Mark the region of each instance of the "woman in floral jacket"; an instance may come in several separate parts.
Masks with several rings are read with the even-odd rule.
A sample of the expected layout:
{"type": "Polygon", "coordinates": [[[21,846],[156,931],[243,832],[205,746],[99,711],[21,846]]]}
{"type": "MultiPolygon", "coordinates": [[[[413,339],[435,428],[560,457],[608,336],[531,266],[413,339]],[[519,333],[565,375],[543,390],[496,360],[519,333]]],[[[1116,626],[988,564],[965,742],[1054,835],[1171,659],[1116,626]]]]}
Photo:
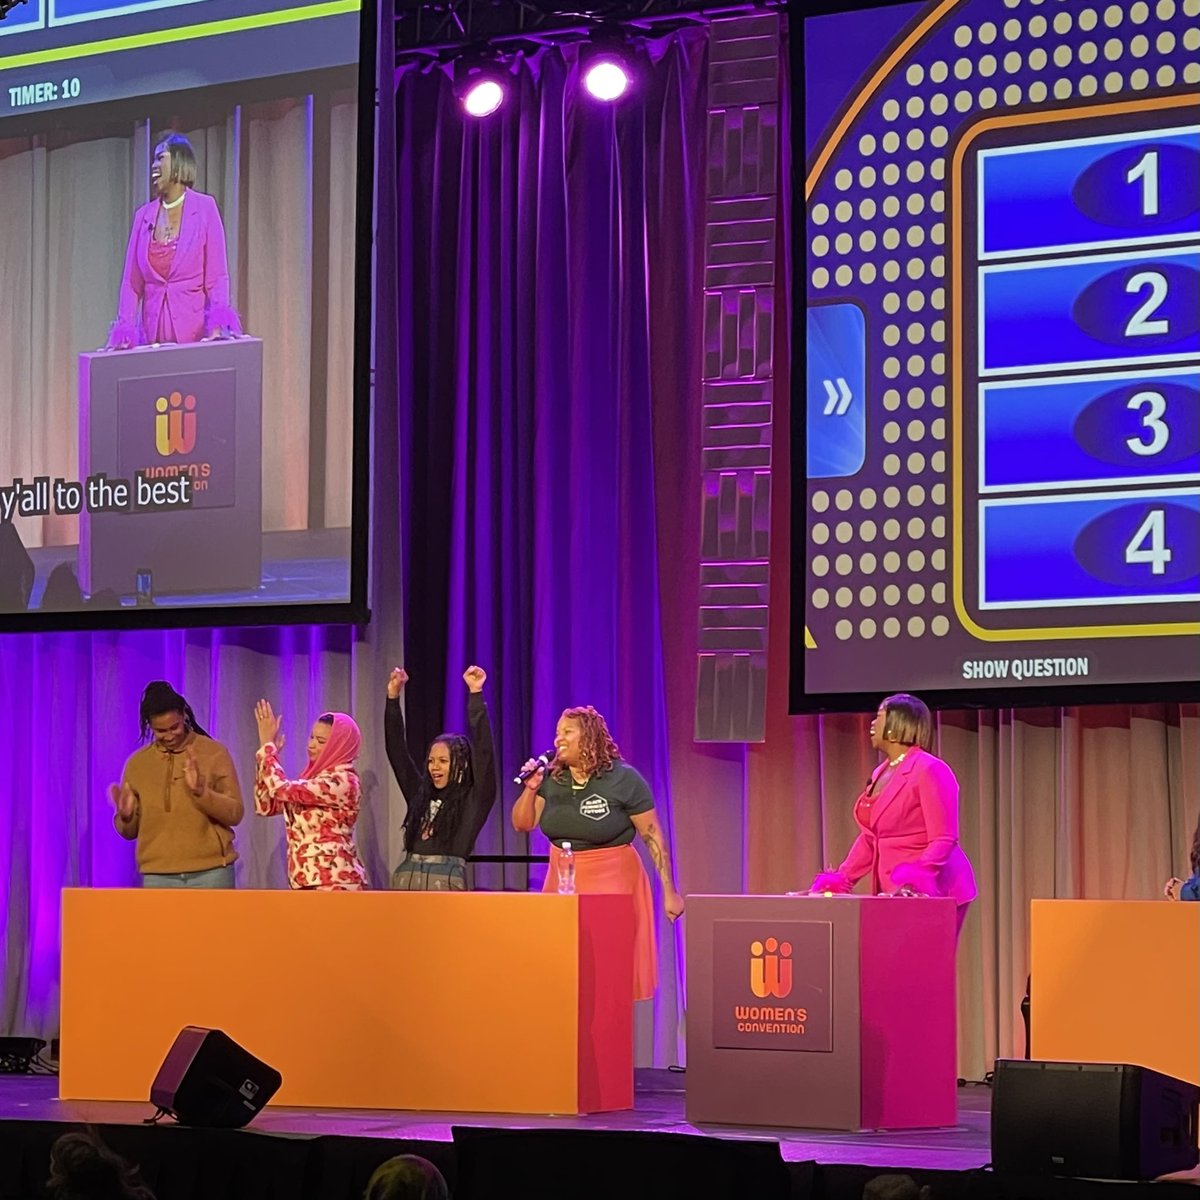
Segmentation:
{"type": "Polygon", "coordinates": [[[314,722],[308,744],[309,763],[296,781],[287,779],[278,757],[285,740],[280,732],[281,718],[276,717],[269,702],[261,699],[255,707],[260,747],[256,755],[257,769],[254,796],[256,813],[266,816],[283,815],[286,821],[288,878],[292,889],[361,890],[367,886],[365,873],[352,837],[361,795],[361,782],[353,764],[361,745],[361,733],[352,718],[342,713],[324,713],[314,722]]]}

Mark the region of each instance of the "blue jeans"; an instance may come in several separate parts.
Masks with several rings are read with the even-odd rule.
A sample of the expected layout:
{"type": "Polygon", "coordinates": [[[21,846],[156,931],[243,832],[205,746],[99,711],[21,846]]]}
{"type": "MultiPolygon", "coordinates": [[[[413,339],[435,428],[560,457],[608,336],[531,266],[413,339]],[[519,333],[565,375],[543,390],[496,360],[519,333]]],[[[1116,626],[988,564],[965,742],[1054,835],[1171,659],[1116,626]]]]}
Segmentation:
{"type": "Polygon", "coordinates": [[[164,874],[160,873],[144,874],[142,878],[144,888],[180,888],[231,889],[235,887],[234,868],[230,865],[198,871],[164,874]]]}

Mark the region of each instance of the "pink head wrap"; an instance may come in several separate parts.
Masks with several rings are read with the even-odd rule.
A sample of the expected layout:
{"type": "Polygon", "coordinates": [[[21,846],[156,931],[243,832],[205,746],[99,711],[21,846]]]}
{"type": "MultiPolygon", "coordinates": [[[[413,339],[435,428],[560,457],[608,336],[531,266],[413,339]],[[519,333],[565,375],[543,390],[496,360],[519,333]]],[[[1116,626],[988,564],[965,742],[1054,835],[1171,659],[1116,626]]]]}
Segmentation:
{"type": "Polygon", "coordinates": [[[311,779],[322,772],[338,766],[352,763],[359,751],[361,744],[361,734],[357,725],[349,715],[338,712],[323,715],[332,715],[332,729],[330,735],[315,759],[311,760],[301,774],[301,779],[311,779]]]}

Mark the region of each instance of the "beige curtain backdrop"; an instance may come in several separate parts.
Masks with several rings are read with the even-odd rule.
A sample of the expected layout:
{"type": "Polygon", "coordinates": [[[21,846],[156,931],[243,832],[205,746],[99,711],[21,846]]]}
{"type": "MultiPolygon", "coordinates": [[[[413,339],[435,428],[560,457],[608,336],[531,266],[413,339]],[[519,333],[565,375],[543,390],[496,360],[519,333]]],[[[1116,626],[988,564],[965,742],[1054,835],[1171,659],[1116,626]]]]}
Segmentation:
{"type": "MultiPolygon", "coordinates": [[[[183,129],[197,151],[199,189],[217,198],[226,228],[233,296],[246,330],[264,341],[263,442],[263,531],[307,529],[310,439],[317,438],[325,464],[326,527],[346,527],[350,524],[352,400],[350,317],[353,311],[356,104],[352,98],[332,105],[330,155],[331,186],[329,219],[316,234],[329,240],[330,279],[322,296],[313,295],[312,96],[240,107],[212,115],[211,123],[183,129]],[[310,420],[310,351],[314,304],[327,311],[330,340],[325,421],[315,430],[310,420]]],[[[78,354],[102,346],[113,319],[133,210],[147,199],[152,139],[172,124],[155,110],[120,136],[38,137],[0,141],[0,268],[5,295],[0,320],[0,485],[44,474],[75,480],[78,474],[78,354]]],[[[16,521],[26,546],[71,546],[78,542],[78,518],[51,516],[16,521]]]]}

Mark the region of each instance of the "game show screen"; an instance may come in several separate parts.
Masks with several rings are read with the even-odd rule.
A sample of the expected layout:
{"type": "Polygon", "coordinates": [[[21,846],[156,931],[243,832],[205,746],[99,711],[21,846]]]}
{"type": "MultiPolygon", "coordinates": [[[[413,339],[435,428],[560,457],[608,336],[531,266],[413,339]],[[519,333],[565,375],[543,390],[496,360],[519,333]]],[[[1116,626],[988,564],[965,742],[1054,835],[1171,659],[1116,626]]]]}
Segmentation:
{"type": "Polygon", "coordinates": [[[965,690],[976,703],[994,689],[1184,684],[1200,679],[1200,0],[940,0],[811,15],[799,22],[802,113],[794,137],[803,141],[802,359],[796,382],[795,587],[802,590],[803,694],[834,705],[838,693],[965,690]]]}
{"type": "Polygon", "coordinates": [[[355,285],[369,251],[370,121],[360,121],[360,62],[369,58],[373,34],[357,0],[0,0],[0,440],[0,623],[7,627],[358,618],[364,601],[365,353],[355,285]]]}

